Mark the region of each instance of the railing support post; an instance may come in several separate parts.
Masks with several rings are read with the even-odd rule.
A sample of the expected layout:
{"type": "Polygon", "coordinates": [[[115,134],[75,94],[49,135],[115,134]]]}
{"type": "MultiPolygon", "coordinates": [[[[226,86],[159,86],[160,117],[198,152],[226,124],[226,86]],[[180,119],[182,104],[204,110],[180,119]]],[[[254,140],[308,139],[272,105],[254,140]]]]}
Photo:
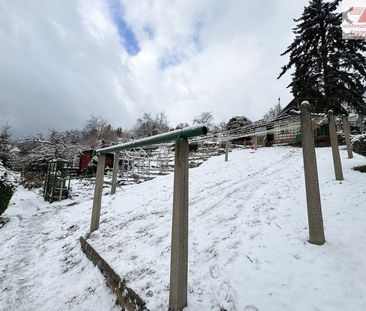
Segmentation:
{"type": "Polygon", "coordinates": [[[303,102],[300,107],[301,113],[302,146],[303,150],[304,170],[306,191],[309,233],[309,242],[313,244],[322,245],[325,241],[323,222],[319,186],[314,139],[314,133],[312,129],[312,124],[309,110],[310,106],[308,102],[303,102]]]}
{"type": "Polygon", "coordinates": [[[112,183],[111,190],[111,194],[115,194],[116,190],[117,177],[119,166],[119,160],[120,152],[116,151],[118,152],[115,152],[114,157],[113,168],[112,183]]]}
{"type": "Polygon", "coordinates": [[[59,197],[59,201],[63,200],[62,199],[63,187],[63,182],[61,178],[60,188],[59,197]]]}
{"type": "Polygon", "coordinates": [[[343,175],[341,162],[338,144],[337,134],[336,129],[336,125],[334,119],[334,115],[332,110],[329,110],[328,113],[329,127],[329,131],[332,150],[333,159],[335,174],[336,180],[344,180],[343,175]]]}
{"type": "Polygon", "coordinates": [[[93,204],[91,222],[90,232],[92,232],[98,229],[100,220],[101,205],[103,186],[105,163],[106,156],[104,154],[100,154],[98,157],[98,163],[96,177],[93,204]]]}
{"type": "Polygon", "coordinates": [[[229,146],[229,141],[226,141],[225,146],[225,162],[229,161],[228,160],[229,146]]]}
{"type": "Polygon", "coordinates": [[[343,124],[343,128],[345,136],[345,140],[347,147],[348,157],[349,159],[353,158],[353,154],[351,146],[350,131],[350,127],[348,119],[348,117],[344,115],[342,117],[343,124]]]}
{"type": "Polygon", "coordinates": [[[254,146],[254,150],[257,150],[258,139],[256,134],[253,139],[254,146]]]}
{"type": "Polygon", "coordinates": [[[170,293],[169,300],[170,310],[175,311],[181,310],[187,306],[187,292],[188,270],[188,177],[189,173],[188,158],[188,140],[185,138],[181,138],[176,142],[175,149],[175,161],[174,182],[173,205],[172,228],[171,251],[170,284],[170,293]]]}

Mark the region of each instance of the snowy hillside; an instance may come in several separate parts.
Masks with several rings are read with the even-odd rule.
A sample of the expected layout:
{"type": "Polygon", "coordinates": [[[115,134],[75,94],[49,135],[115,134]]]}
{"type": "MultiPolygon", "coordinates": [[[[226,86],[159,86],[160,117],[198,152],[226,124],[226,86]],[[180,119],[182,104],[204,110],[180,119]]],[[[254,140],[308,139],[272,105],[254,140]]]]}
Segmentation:
{"type": "Polygon", "coordinates": [[[9,173],[9,172],[3,165],[1,161],[0,162],[0,177],[1,179],[5,179],[5,175],[6,177],[9,173]]]}
{"type": "MultiPolygon", "coordinates": [[[[345,150],[341,150],[345,181],[335,182],[330,148],[316,149],[327,243],[321,247],[307,243],[308,234],[302,156],[302,150],[296,147],[260,148],[254,153],[248,150],[235,151],[229,154],[229,162],[224,162],[223,156],[213,157],[199,167],[190,170],[189,277],[188,311],[221,310],[302,310],[362,310],[366,302],[366,262],[365,255],[366,209],[366,174],[354,171],[352,167],[366,164],[366,159],[356,154],[350,161],[345,150]]],[[[0,278],[0,310],[91,310],[114,310],[113,296],[104,284],[102,276],[81,251],[77,239],[89,231],[92,189],[81,190],[82,182],[74,186],[74,198],[60,203],[47,204],[38,196],[19,187],[6,213],[12,220],[0,232],[2,278],[0,278]]],[[[90,242],[107,261],[147,303],[149,310],[168,310],[171,218],[173,174],[140,184],[117,189],[116,195],[103,197],[100,230],[92,234],[90,242]]]]}

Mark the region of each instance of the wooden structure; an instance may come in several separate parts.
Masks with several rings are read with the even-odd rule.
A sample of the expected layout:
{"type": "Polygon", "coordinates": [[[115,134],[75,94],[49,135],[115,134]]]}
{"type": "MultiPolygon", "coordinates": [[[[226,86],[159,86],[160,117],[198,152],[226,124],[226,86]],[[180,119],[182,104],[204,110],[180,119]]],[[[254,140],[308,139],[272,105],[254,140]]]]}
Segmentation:
{"type": "Polygon", "coordinates": [[[350,128],[351,134],[360,134],[361,132],[366,130],[366,115],[362,115],[355,113],[350,113],[348,117],[348,120],[350,128]]]}
{"type": "Polygon", "coordinates": [[[95,150],[91,149],[92,150],[85,150],[80,154],[79,159],[79,169],[78,173],[79,175],[83,175],[88,174],[88,173],[90,170],[89,164],[95,154],[95,150]]]}
{"type": "Polygon", "coordinates": [[[301,142],[301,127],[300,116],[296,115],[295,116],[291,115],[284,115],[277,118],[273,123],[273,138],[275,144],[295,144],[301,142]]]}
{"type": "MultiPolygon", "coordinates": [[[[96,172],[96,165],[93,165],[93,160],[96,155],[96,150],[92,149],[88,149],[90,150],[84,150],[79,156],[79,163],[78,167],[79,167],[77,174],[80,175],[85,175],[92,174],[96,172]]],[[[114,154],[111,153],[106,155],[106,161],[105,166],[112,169],[113,168],[114,158],[114,154]]]]}
{"type": "MultiPolygon", "coordinates": [[[[267,139],[267,143],[270,145],[275,144],[287,144],[300,145],[302,141],[301,125],[300,110],[295,101],[296,100],[292,100],[281,112],[278,117],[267,125],[267,129],[269,132],[273,132],[273,137],[267,139]]],[[[329,125],[325,115],[317,114],[312,115],[312,120],[315,143],[316,146],[330,146],[329,125]]],[[[340,122],[337,123],[337,128],[340,129],[340,122]]],[[[339,141],[340,137],[338,137],[339,141]]]]}

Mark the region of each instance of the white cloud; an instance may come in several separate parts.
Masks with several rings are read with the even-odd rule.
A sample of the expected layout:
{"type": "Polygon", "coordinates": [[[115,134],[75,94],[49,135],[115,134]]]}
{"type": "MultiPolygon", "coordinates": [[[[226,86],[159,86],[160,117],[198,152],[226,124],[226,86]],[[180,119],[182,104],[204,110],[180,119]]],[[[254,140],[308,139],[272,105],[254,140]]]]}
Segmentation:
{"type": "Polygon", "coordinates": [[[222,1],[189,1],[179,0],[174,2],[156,1],[152,2],[140,1],[124,1],[126,12],[126,18],[140,36],[142,49],[141,54],[131,60],[136,80],[142,81],[144,92],[149,95],[152,110],[166,109],[169,118],[175,122],[192,120],[193,116],[201,111],[213,111],[217,120],[226,120],[236,114],[246,115],[253,119],[257,119],[276,103],[280,95],[285,105],[291,98],[286,88],[289,78],[278,81],[276,79],[281,67],[287,60],[279,56],[290,42],[292,23],[292,18],[300,14],[303,6],[301,2],[296,5],[290,0],[280,2],[266,1],[232,1],[223,3],[222,1]],[[175,50],[185,56],[180,63],[162,70],[157,64],[160,58],[175,50]],[[192,38],[197,22],[201,25],[199,35],[200,49],[195,48],[192,38]],[[154,31],[154,39],[150,40],[142,35],[147,23],[154,31]]]}
{"type": "Polygon", "coordinates": [[[203,111],[213,111],[218,122],[240,113],[256,120],[273,105],[280,95],[284,105],[291,97],[286,89],[289,79],[277,82],[276,77],[287,59],[279,56],[291,41],[292,18],[300,15],[304,3],[290,0],[280,1],[226,1],[210,0],[190,1],[182,0],[168,1],[158,0],[152,1],[136,0],[122,1],[126,21],[135,34],[139,43],[140,51],[136,56],[129,55],[123,47],[115,24],[109,10],[109,0],[49,1],[0,0],[0,124],[8,119],[18,133],[38,132],[54,127],[63,129],[81,127],[90,114],[106,116],[115,126],[130,127],[143,112],[166,111],[173,126],[180,121],[191,121],[193,116],[203,111]],[[161,68],[163,62],[176,64],[161,68]]]}

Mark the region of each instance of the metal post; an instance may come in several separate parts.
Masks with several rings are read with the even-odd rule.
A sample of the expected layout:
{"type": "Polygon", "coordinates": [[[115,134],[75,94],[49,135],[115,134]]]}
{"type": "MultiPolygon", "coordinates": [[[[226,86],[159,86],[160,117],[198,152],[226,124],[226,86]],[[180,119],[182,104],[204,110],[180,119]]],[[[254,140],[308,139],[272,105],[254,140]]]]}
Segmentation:
{"type": "Polygon", "coordinates": [[[174,183],[172,229],[171,252],[170,286],[169,304],[172,311],[176,311],[181,310],[187,306],[187,289],[188,267],[188,174],[188,140],[185,138],[181,138],[176,142],[175,149],[175,162],[174,183]]]}
{"type": "Polygon", "coordinates": [[[112,182],[111,190],[111,194],[114,194],[116,192],[116,188],[117,176],[119,168],[119,160],[120,152],[117,151],[114,155],[113,169],[112,182]]]}
{"type": "Polygon", "coordinates": [[[332,151],[334,166],[336,180],[344,180],[343,175],[340,156],[338,145],[338,143],[336,127],[334,119],[333,111],[329,110],[328,112],[329,128],[330,139],[332,148],[332,151]]]}
{"type": "Polygon", "coordinates": [[[348,157],[349,159],[353,158],[353,154],[351,146],[350,132],[350,128],[348,119],[349,118],[345,115],[342,116],[343,124],[343,128],[345,136],[345,140],[347,147],[348,157]]]}
{"type": "Polygon", "coordinates": [[[303,153],[304,169],[306,191],[309,232],[309,242],[313,244],[321,245],[325,242],[323,222],[319,186],[314,139],[314,133],[312,129],[312,123],[309,109],[311,105],[307,102],[303,102],[300,107],[301,113],[301,120],[302,142],[303,153]]]}
{"type": "Polygon", "coordinates": [[[98,156],[98,163],[96,176],[95,187],[93,203],[92,214],[90,232],[92,232],[98,229],[99,227],[100,218],[101,206],[102,195],[103,185],[104,174],[105,164],[106,155],[102,154],[98,156]]]}
{"type": "Polygon", "coordinates": [[[225,161],[228,161],[228,157],[229,147],[229,141],[226,141],[225,148],[225,161]]]}

